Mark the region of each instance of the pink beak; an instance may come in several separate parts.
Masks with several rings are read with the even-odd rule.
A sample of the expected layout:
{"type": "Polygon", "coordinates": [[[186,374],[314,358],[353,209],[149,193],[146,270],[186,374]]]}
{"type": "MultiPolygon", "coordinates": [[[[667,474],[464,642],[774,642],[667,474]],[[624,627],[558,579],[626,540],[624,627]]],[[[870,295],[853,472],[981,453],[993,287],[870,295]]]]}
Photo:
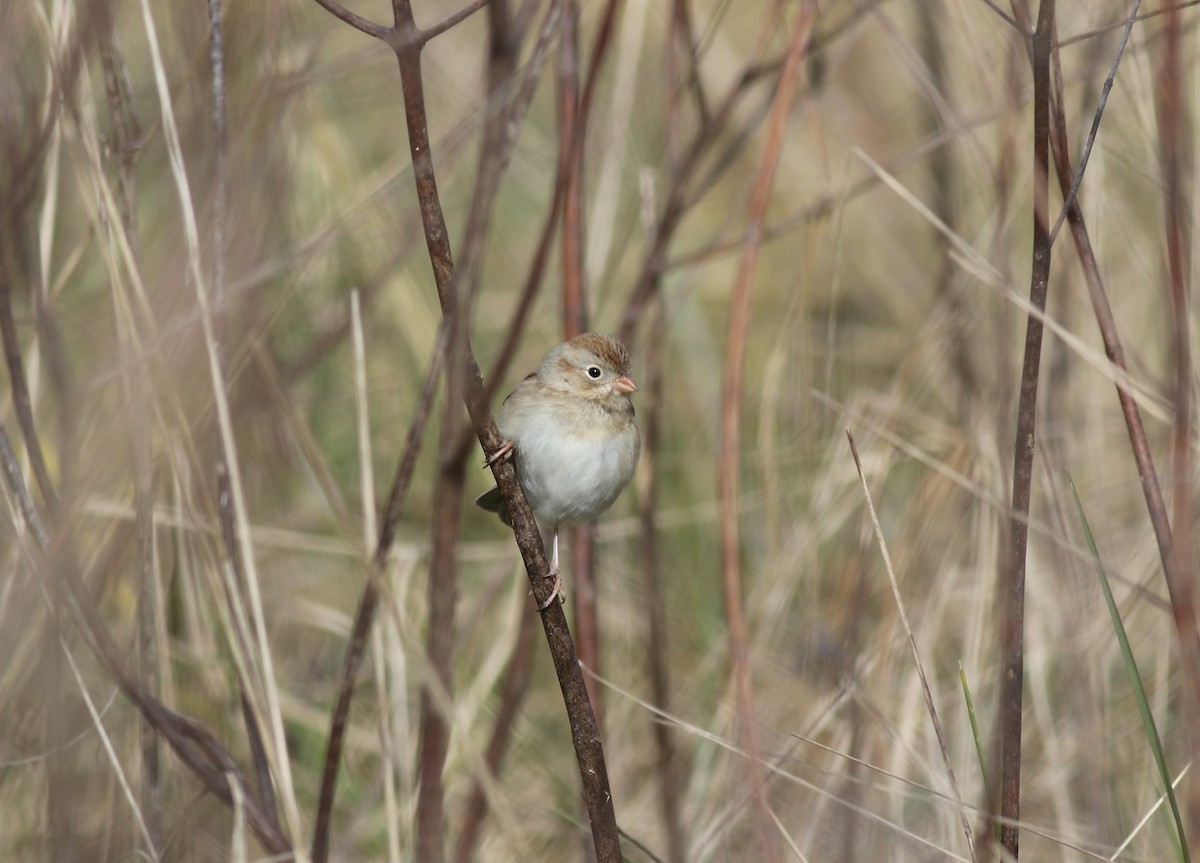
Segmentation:
{"type": "Polygon", "coordinates": [[[639,388],[633,380],[628,374],[622,374],[613,382],[613,389],[620,393],[627,394],[637,392],[639,388]]]}

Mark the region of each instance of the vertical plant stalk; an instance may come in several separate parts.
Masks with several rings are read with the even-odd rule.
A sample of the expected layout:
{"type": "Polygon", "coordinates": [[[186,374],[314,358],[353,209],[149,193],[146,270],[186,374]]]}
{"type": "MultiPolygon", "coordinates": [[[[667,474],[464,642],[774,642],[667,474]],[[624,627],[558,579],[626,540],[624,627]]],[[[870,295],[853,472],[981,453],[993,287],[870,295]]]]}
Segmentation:
{"type": "Polygon", "coordinates": [[[583,208],[583,142],[585,138],[585,118],[580,115],[579,70],[579,15],[578,0],[565,0],[558,49],[559,163],[565,182],[561,240],[563,287],[563,331],[567,339],[587,331],[587,310],[585,298],[583,253],[584,237],[583,208]]]}
{"type": "Polygon", "coordinates": [[[1031,273],[1030,303],[1039,312],[1028,316],[1024,357],[1018,401],[1011,512],[1007,558],[1001,566],[1002,642],[1002,671],[999,708],[1001,845],[1014,860],[1019,858],[1020,783],[1024,658],[1024,601],[1029,519],[1036,430],[1036,408],[1043,333],[1042,316],[1045,312],[1051,256],[1048,216],[1049,129],[1051,84],[1050,67],[1055,0],[1041,0],[1036,28],[1032,37],[1032,66],[1034,86],[1033,250],[1031,273]]]}
{"type": "MultiPolygon", "coordinates": [[[[647,341],[642,429],[643,447],[638,474],[638,505],[640,525],[640,556],[643,564],[645,600],[648,617],[648,643],[646,653],[653,703],[664,714],[670,712],[670,682],[666,615],[662,593],[657,540],[657,459],[661,438],[660,430],[664,408],[665,318],[662,297],[655,297],[649,307],[651,337],[647,341]]],[[[680,772],[669,723],[655,718],[653,725],[656,770],[660,791],[658,798],[660,814],[667,833],[667,860],[671,863],[685,863],[687,847],[680,811],[682,796],[680,772]]]]}
{"type": "MultiPolygon", "coordinates": [[[[139,580],[137,594],[138,670],[142,687],[152,696],[159,697],[160,685],[158,674],[160,658],[156,624],[159,584],[155,567],[153,503],[153,474],[151,424],[140,420],[148,415],[146,369],[130,349],[124,359],[130,370],[126,385],[132,415],[139,419],[133,424],[131,445],[134,470],[134,507],[139,580]]],[[[137,249],[136,187],[134,169],[136,150],[140,146],[141,128],[129,91],[124,59],[117,44],[113,19],[113,0],[103,0],[94,5],[94,23],[113,131],[113,154],[120,193],[118,204],[122,226],[132,248],[137,249]]],[[[163,846],[161,773],[159,735],[147,719],[142,716],[140,733],[141,771],[140,804],[153,855],[159,854],[163,846]]]]}
{"type": "MultiPolygon", "coordinates": [[[[445,318],[449,333],[447,373],[444,377],[444,398],[439,451],[440,468],[433,499],[431,556],[428,576],[426,652],[430,670],[444,692],[452,692],[452,664],[455,635],[454,627],[458,585],[457,546],[462,499],[465,482],[465,462],[451,459],[455,431],[462,422],[461,416],[465,382],[464,324],[466,315],[460,311],[445,318]]],[[[439,863],[444,859],[445,826],[443,772],[449,745],[449,723],[425,684],[420,693],[415,859],[439,863]]]]}
{"type": "MultiPolygon", "coordinates": [[[[612,44],[611,35],[621,0],[608,0],[595,40],[582,93],[580,88],[579,15],[578,0],[565,0],[559,46],[559,109],[560,135],[559,174],[564,180],[561,244],[563,283],[563,335],[569,339],[589,330],[584,254],[585,240],[584,161],[586,134],[599,72],[612,44]]],[[[580,662],[597,674],[600,670],[600,642],[595,565],[594,526],[590,523],[569,528],[568,535],[572,564],[576,643],[580,662]]],[[[602,692],[595,677],[589,674],[584,679],[598,724],[603,728],[602,692]]]]}
{"type": "MultiPolygon", "coordinates": [[[[212,114],[215,172],[213,187],[211,300],[212,304],[214,347],[224,389],[229,390],[228,359],[228,314],[225,277],[226,227],[226,207],[228,184],[228,155],[225,83],[221,0],[208,0],[210,35],[210,66],[213,103],[212,114]]],[[[217,434],[217,507],[224,551],[238,589],[245,583],[240,559],[228,454],[223,437],[217,434]]],[[[247,688],[253,684],[242,678],[239,682],[241,708],[259,795],[268,813],[278,819],[273,780],[263,737],[247,688]]],[[[250,656],[248,638],[239,628],[238,635],[244,655],[250,656]]],[[[231,619],[236,627],[237,616],[231,610],[231,619]]]]}
{"type": "MultiPolygon", "coordinates": [[[[428,591],[427,654],[431,669],[444,693],[451,692],[458,576],[457,551],[462,500],[466,479],[466,457],[457,453],[460,429],[466,430],[462,408],[467,395],[470,308],[482,265],[484,242],[505,161],[509,99],[505,92],[512,84],[518,48],[506,0],[492,0],[487,7],[489,27],[487,78],[487,118],[480,150],[478,176],[465,230],[462,259],[455,269],[448,240],[443,250],[452,273],[450,282],[439,290],[448,338],[447,372],[444,378],[445,398],[440,434],[439,475],[435,489],[428,591]]],[[[438,863],[445,858],[445,803],[442,777],[449,744],[449,724],[427,686],[421,689],[418,755],[419,784],[417,801],[416,859],[438,863]]],[[[397,23],[416,31],[411,9],[407,4],[397,23]]],[[[436,182],[431,170],[428,176],[429,188],[436,199],[436,182]]],[[[413,54],[419,75],[420,53],[413,54]]]]}
{"type": "MultiPolygon", "coordinates": [[[[562,25],[558,48],[559,171],[564,180],[562,227],[560,237],[563,337],[570,340],[588,329],[583,255],[584,239],[583,160],[585,119],[580,113],[579,70],[579,10],[577,0],[565,0],[562,25]]],[[[570,552],[576,646],[581,663],[597,673],[600,669],[600,646],[598,628],[597,594],[594,573],[594,545],[591,524],[568,527],[566,534],[570,552]]],[[[599,724],[603,729],[603,713],[597,680],[589,674],[584,680],[599,724]]]]}
{"type": "MultiPolygon", "coordinates": [[[[1190,697],[1185,700],[1189,722],[1189,746],[1193,760],[1200,756],[1200,734],[1195,725],[1200,716],[1200,652],[1194,649],[1197,623],[1195,607],[1195,552],[1192,545],[1195,484],[1191,467],[1192,332],[1188,291],[1190,264],[1186,238],[1184,193],[1189,177],[1184,155],[1187,139],[1180,12],[1173,3],[1166,11],[1164,38],[1157,78],[1156,101],[1164,202],[1164,224],[1167,258],[1167,275],[1173,322],[1172,347],[1174,362],[1172,449],[1172,469],[1174,536],[1172,546],[1174,585],[1168,583],[1177,632],[1183,642],[1181,654],[1190,697]]],[[[1193,778],[1188,783],[1187,802],[1190,837],[1179,837],[1184,842],[1200,842],[1200,782],[1193,778]]]]}
{"type": "Polygon", "coordinates": [[[743,409],[745,360],[753,291],[761,234],[802,60],[814,17],[812,7],[806,4],[799,9],[791,33],[787,55],[771,105],[765,146],[751,195],[748,224],[730,305],[722,393],[717,483],[719,534],[723,592],[738,723],[737,739],[748,755],[749,780],[765,859],[780,860],[779,842],[767,799],[766,772],[761,757],[756,727],[752,674],[744,610],[739,513],[739,485],[741,414],[743,409]]]}
{"type": "MultiPolygon", "coordinates": [[[[560,251],[562,280],[562,334],[566,340],[588,331],[583,258],[584,234],[583,149],[585,119],[580,116],[579,67],[579,0],[565,0],[558,46],[558,69],[559,173],[564,182],[560,251]]],[[[566,529],[567,544],[570,550],[575,638],[580,661],[595,672],[600,670],[598,620],[594,574],[594,543],[590,524],[566,529]]],[[[598,723],[603,729],[603,714],[597,682],[590,674],[584,678],[598,723]]]]}

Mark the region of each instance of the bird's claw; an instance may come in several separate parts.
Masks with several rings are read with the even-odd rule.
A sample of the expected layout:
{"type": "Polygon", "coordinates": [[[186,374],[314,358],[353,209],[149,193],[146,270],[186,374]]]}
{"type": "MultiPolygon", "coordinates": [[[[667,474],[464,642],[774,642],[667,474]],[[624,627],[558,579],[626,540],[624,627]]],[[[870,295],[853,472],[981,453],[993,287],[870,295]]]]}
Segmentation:
{"type": "Polygon", "coordinates": [[[512,441],[506,441],[485,460],[482,466],[485,469],[489,468],[494,464],[510,457],[514,449],[514,445],[512,441]]]}
{"type": "Polygon", "coordinates": [[[557,599],[561,604],[565,598],[561,590],[561,578],[557,568],[552,568],[550,572],[544,577],[547,579],[553,579],[553,585],[549,596],[541,603],[537,607],[538,613],[547,610],[557,599]]]}

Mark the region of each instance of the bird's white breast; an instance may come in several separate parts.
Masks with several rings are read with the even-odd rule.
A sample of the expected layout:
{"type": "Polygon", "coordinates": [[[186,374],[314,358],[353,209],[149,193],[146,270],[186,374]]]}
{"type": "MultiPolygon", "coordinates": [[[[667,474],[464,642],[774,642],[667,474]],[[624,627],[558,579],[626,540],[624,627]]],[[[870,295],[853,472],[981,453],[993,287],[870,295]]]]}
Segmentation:
{"type": "Polygon", "coordinates": [[[611,505],[632,476],[638,460],[640,441],[632,416],[614,415],[610,412],[590,405],[575,411],[549,408],[512,398],[498,417],[501,434],[515,443],[517,473],[535,516],[546,525],[579,523],[592,520],[611,505]]]}

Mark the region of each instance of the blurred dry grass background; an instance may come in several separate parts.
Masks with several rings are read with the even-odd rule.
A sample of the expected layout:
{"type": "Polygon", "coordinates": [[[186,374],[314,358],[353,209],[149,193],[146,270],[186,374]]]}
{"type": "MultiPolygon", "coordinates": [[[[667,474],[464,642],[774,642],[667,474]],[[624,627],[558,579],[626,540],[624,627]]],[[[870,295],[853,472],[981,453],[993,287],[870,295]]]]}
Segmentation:
{"type": "MultiPolygon", "coordinates": [[[[741,454],[742,553],[759,741],[772,773],[768,799],[798,861],[936,861],[968,858],[959,820],[843,430],[853,428],[967,805],[986,806],[985,786],[959,678],[969,680],[985,746],[992,737],[999,679],[996,581],[1010,489],[1015,402],[1030,262],[1030,73],[1021,37],[982,1],[821,2],[778,168],[754,288],[741,454]],[[918,202],[950,226],[959,242],[947,242],[918,202]]],[[[414,194],[395,57],[308,1],[225,4],[228,103],[227,396],[293,789],[280,788],[286,829],[308,844],[336,677],[374,543],[362,501],[385,496],[441,322],[414,194]],[[355,367],[350,293],[359,292],[365,362],[355,367]]],[[[34,492],[58,549],[70,546],[101,616],[132,663],[138,652],[138,600],[158,643],[151,669],[163,702],[205,724],[249,772],[250,756],[239,701],[218,514],[213,380],[141,4],[111,6],[122,70],[115,116],[107,93],[97,3],[9,0],[0,9],[0,248],[37,430],[61,504],[34,492]],[[135,516],[140,452],[153,508],[153,546],[138,546],[135,516]],[[118,117],[138,119],[124,170],[118,117]]],[[[1176,860],[1171,825],[1162,812],[1142,824],[1162,792],[1065,480],[1071,472],[1101,547],[1174,773],[1186,766],[1188,725],[1157,548],[1077,258],[1064,230],[1053,259],[1029,554],[1022,852],[1034,861],[1176,860]]],[[[678,754],[687,860],[740,860],[754,826],[737,732],[717,559],[716,441],[727,308],[775,77],[764,72],[747,90],[688,187],[693,198],[663,261],[661,445],[653,460],[670,691],[669,720],[651,711],[646,598],[633,489],[602,519],[597,535],[605,751],[627,860],[667,859],[652,727],[668,720],[678,754]]],[[[53,627],[53,597],[10,492],[0,541],[0,846],[6,859],[148,860],[137,809],[148,799],[141,722],[67,614],[53,627]]],[[[667,61],[687,67],[671,29],[672,4],[625,0],[600,80],[586,142],[586,278],[592,327],[616,332],[671,181],[671,162],[701,124],[689,95],[671,92],[667,61]]],[[[1080,193],[1159,467],[1169,489],[1172,363],[1154,77],[1162,21],[1135,25],[1080,193]]],[[[412,859],[417,690],[429,677],[424,651],[425,589],[438,429],[434,418],[398,532],[371,657],[356,696],[333,822],[332,859],[412,859]]],[[[534,614],[510,534],[465,504],[446,787],[451,847],[493,725],[502,678],[522,619],[534,614]]],[[[474,860],[559,860],[582,854],[577,772],[554,676],[539,633],[530,684],[502,770],[486,784],[491,808],[474,860]]],[[[553,192],[559,143],[551,58],[500,188],[470,334],[485,374],[504,337],[553,192]]],[[[451,240],[460,243],[477,172],[488,17],[480,12],[429,43],[423,55],[430,133],[451,240]]],[[[217,175],[205,4],[150,4],[209,276],[217,175]]],[[[172,754],[162,750],[156,815],[161,860],[261,860],[263,848],[172,754]]],[[[773,3],[690,2],[701,83],[712,100],[752,64],[779,60],[788,40],[773,3]]],[[[1129,4],[1098,0],[1058,8],[1066,116],[1075,154],[1086,134],[1129,4]]],[[[536,301],[508,386],[561,337],[560,298],[553,275],[536,301]]],[[[1198,12],[1183,14],[1188,123],[1196,123],[1198,12]]],[[[0,413],[35,490],[9,380],[0,413]]],[[[582,4],[581,44],[591,46],[602,4],[582,4]]],[[[643,324],[632,343],[639,382],[651,329],[643,324]]],[[[454,10],[426,1],[414,9],[427,27],[454,10]]],[[[1187,172],[1185,192],[1194,239],[1197,174],[1187,172]]],[[[470,471],[468,495],[490,487],[490,474],[470,471]]],[[[357,2],[359,15],[385,16],[386,4],[357,2]]]]}

